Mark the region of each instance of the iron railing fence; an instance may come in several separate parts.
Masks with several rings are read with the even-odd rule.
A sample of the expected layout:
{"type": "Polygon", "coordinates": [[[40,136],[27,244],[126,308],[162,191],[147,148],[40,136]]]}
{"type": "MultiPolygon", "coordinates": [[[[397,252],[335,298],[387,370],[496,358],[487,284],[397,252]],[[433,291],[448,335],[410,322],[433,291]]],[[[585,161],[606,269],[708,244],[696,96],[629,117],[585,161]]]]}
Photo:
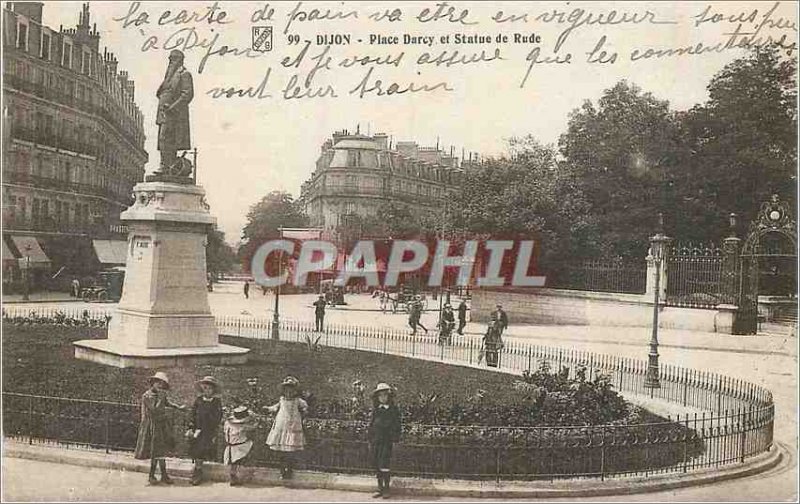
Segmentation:
{"type": "MultiPolygon", "coordinates": [[[[571,377],[584,367],[588,380],[600,374],[608,375],[616,387],[623,392],[656,397],[695,411],[658,423],[631,425],[513,427],[405,425],[405,439],[396,447],[394,463],[399,474],[440,477],[512,479],[582,477],[605,477],[673,472],[737,463],[768,450],[772,446],[774,411],[771,392],[757,385],[713,373],[662,364],[660,389],[644,389],[646,361],[510,341],[500,351],[499,370],[518,372],[546,363],[554,370],[567,368],[571,377]]],[[[135,443],[138,409],[137,405],[4,393],[4,433],[33,442],[47,441],[98,448],[131,450],[135,443]]],[[[281,340],[437,360],[455,364],[477,364],[480,347],[478,337],[454,336],[450,344],[440,345],[435,337],[412,336],[401,331],[329,323],[323,333],[314,332],[312,323],[286,320],[280,323],[281,340]]],[[[306,420],[309,443],[302,463],[303,467],[330,471],[371,472],[368,442],[358,439],[366,426],[358,421],[311,419],[306,420]]],[[[259,339],[271,338],[271,320],[223,316],[216,319],[222,334],[259,339]]],[[[61,319],[60,310],[45,310],[36,317],[40,321],[61,319]]],[[[271,452],[262,449],[255,457],[256,464],[271,465],[271,452]]],[[[175,433],[178,439],[186,424],[174,416],[175,433]]],[[[95,309],[90,318],[103,321],[108,313],[95,309]]],[[[6,309],[4,321],[21,320],[12,310],[6,309]]],[[[79,309],[69,316],[86,318],[79,309]]]]}
{"type": "Polygon", "coordinates": [[[619,258],[601,258],[563,265],[553,283],[547,287],[585,291],[619,293],[644,294],[646,290],[646,280],[647,268],[644,260],[636,261],[619,258]]]}
{"type": "MultiPolygon", "coordinates": [[[[678,243],[673,246],[667,258],[667,265],[666,304],[669,306],[699,308],[714,308],[720,304],[737,304],[736,293],[728,285],[735,285],[735,281],[731,278],[726,283],[722,250],[713,244],[678,243]]],[[[727,273],[735,275],[735,271],[727,273]]]]}
{"type": "MultiPolygon", "coordinates": [[[[772,443],[773,405],[728,411],[718,415],[684,415],[664,422],[630,425],[516,427],[457,426],[406,424],[401,442],[395,446],[393,468],[398,474],[428,477],[452,477],[472,479],[552,479],[570,477],[593,477],[602,478],[672,472],[678,472],[742,462],[769,449],[772,443]],[[479,439],[482,435],[482,442],[466,442],[465,438],[479,439]]],[[[52,443],[64,446],[115,451],[133,451],[138,431],[139,405],[3,392],[3,428],[6,437],[29,443],[52,443]]],[[[364,422],[307,418],[306,423],[307,445],[298,465],[302,468],[338,472],[371,473],[370,447],[365,435],[347,436],[353,433],[366,433],[367,426],[364,422]]],[[[188,424],[186,414],[171,410],[168,419],[176,446],[174,454],[187,457],[188,447],[181,437],[188,424]]],[[[254,466],[271,466],[279,463],[272,452],[263,448],[266,429],[257,434],[258,447],[252,458],[254,466]]]]}
{"type": "MultiPolygon", "coordinates": [[[[516,340],[508,340],[498,354],[498,369],[521,374],[525,370],[533,371],[545,363],[553,370],[569,369],[569,377],[574,377],[581,367],[585,368],[587,379],[592,380],[599,374],[608,375],[615,386],[622,392],[653,397],[702,411],[715,412],[772,404],[772,394],[766,389],[745,381],[706,371],[695,370],[669,364],[660,365],[660,389],[651,389],[644,386],[647,361],[606,354],[601,354],[571,349],[549,347],[516,340]]],[[[314,322],[281,319],[279,323],[280,338],[285,341],[383,353],[434,360],[456,364],[476,365],[485,364],[485,358],[481,360],[482,338],[476,335],[452,335],[449,344],[440,344],[436,335],[425,336],[409,334],[407,330],[327,323],[323,332],[315,332],[314,322]]],[[[68,310],[44,307],[32,309],[4,306],[2,322],[21,325],[61,324],[96,327],[105,325],[115,312],[101,308],[74,308],[68,310]]],[[[273,319],[264,317],[216,316],[217,326],[221,334],[252,339],[271,339],[273,319]]]]}

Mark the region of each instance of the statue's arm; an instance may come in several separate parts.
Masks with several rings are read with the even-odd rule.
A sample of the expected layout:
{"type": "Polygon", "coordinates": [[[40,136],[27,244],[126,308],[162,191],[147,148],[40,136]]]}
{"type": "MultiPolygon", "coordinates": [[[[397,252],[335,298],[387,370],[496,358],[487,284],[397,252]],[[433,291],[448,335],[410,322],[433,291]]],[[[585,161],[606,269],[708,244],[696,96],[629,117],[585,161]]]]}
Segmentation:
{"type": "Polygon", "coordinates": [[[193,100],[193,82],[191,74],[185,71],[180,78],[180,94],[170,107],[172,110],[180,105],[189,105],[187,104],[193,100]]]}

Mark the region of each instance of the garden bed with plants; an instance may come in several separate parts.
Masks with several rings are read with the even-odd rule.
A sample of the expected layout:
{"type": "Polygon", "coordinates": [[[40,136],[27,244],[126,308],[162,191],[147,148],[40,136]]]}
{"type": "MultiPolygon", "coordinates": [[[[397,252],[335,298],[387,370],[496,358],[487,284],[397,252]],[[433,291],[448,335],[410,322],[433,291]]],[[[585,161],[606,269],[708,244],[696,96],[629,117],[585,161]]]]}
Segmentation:
{"type": "MultiPolygon", "coordinates": [[[[278,384],[286,374],[297,377],[311,409],[304,425],[309,444],[305,463],[310,467],[359,471],[370,465],[365,433],[371,407],[370,392],[380,381],[395,385],[404,423],[402,442],[396,453],[399,472],[422,474],[446,473],[480,476],[499,471],[510,474],[560,474],[582,459],[587,474],[613,463],[592,446],[637,446],[639,438],[654,441],[643,455],[627,449],[620,470],[635,470],[642,464],[671,465],[699,451],[686,429],[626,402],[605,376],[588,381],[580,368],[573,377],[544,367],[520,376],[374,353],[267,340],[256,340],[224,336],[222,342],[252,348],[249,363],[239,366],[199,366],[187,368],[163,368],[171,380],[171,398],[189,405],[195,396],[194,381],[211,374],[223,384],[222,398],[227,410],[244,403],[257,412],[279,400],[278,384]],[[669,442],[677,437],[688,440],[682,446],[669,442]],[[660,423],[644,429],[635,425],[660,423]]],[[[4,392],[111,402],[116,404],[48,401],[5,396],[5,432],[43,437],[130,449],[135,442],[138,414],[137,403],[155,369],[120,369],[75,359],[72,341],[106,337],[105,328],[92,326],[15,324],[5,322],[3,329],[3,368],[4,392]]],[[[185,414],[174,414],[175,433],[184,431],[185,414]]],[[[254,459],[269,464],[270,453],[261,446],[254,459]]],[[[265,437],[272,419],[263,415],[259,438],[265,437]]]]}

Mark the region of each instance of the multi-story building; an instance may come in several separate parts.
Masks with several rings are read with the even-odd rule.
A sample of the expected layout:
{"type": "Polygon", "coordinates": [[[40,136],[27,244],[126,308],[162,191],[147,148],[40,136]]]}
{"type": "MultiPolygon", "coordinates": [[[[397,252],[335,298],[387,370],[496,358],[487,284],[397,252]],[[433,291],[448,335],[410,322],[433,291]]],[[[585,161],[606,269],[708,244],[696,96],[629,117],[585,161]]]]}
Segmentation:
{"type": "Polygon", "coordinates": [[[415,142],[401,142],[391,145],[389,137],[384,132],[372,135],[350,134],[347,130],[334,133],[332,137],[324,142],[312,176],[301,187],[301,197],[312,226],[323,228],[328,236],[338,238],[342,228],[352,221],[376,215],[379,208],[386,203],[411,206],[416,212],[439,211],[450,193],[457,190],[464,172],[457,158],[435,147],[421,147],[415,142]]]}
{"type": "Polygon", "coordinates": [[[134,100],[134,82],[119,68],[114,54],[100,47],[100,34],[90,22],[89,4],[83,4],[76,28],[56,30],[42,24],[43,4],[38,2],[12,2],[5,5],[3,31],[3,122],[4,126],[2,182],[4,270],[13,277],[19,273],[7,259],[10,254],[19,263],[30,264],[40,282],[63,268],[70,274],[83,274],[99,264],[116,262],[113,252],[125,237],[118,215],[131,203],[132,186],[143,180],[148,155],[144,149],[143,117],[134,100]]]}

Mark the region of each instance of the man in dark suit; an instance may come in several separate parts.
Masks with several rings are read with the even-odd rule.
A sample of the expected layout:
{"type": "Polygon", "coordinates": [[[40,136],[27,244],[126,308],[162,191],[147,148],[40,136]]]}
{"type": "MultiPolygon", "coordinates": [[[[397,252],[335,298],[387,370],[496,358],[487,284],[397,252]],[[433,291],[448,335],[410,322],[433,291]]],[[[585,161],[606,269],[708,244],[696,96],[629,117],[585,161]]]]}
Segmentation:
{"type": "Polygon", "coordinates": [[[321,332],[323,331],[324,321],[326,302],[324,296],[320,295],[317,301],[316,300],[313,304],[315,308],[315,325],[316,331],[321,332]]]}
{"type": "Polygon", "coordinates": [[[157,90],[158,106],[156,122],[159,127],[157,147],[161,154],[160,172],[167,174],[187,175],[183,173],[173,173],[177,160],[177,150],[187,150],[191,148],[190,133],[189,110],[188,106],[193,98],[193,83],[191,74],[183,67],[184,55],[180,50],[172,50],[169,55],[169,63],[164,80],[157,90]]]}
{"type": "Polygon", "coordinates": [[[501,336],[504,331],[508,325],[508,319],[506,313],[502,308],[502,304],[497,304],[496,309],[491,315],[491,320],[497,322],[496,328],[498,336],[501,336]]]}
{"type": "Polygon", "coordinates": [[[457,309],[458,313],[459,326],[458,327],[457,332],[459,335],[463,335],[463,330],[466,324],[466,320],[467,306],[465,300],[462,299],[457,309]]]}

